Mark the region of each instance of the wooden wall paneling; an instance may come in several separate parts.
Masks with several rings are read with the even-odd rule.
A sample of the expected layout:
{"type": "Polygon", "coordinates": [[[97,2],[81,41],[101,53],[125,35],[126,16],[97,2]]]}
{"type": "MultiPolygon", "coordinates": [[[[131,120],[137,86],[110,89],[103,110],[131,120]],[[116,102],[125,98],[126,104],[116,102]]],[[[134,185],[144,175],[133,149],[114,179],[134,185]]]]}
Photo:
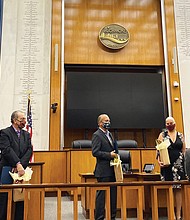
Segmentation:
{"type": "Polygon", "coordinates": [[[176,81],[180,84],[179,75],[178,73],[174,73],[174,65],[172,64],[173,52],[173,48],[177,46],[176,43],[175,25],[174,10],[174,1],[172,0],[166,0],[165,3],[165,9],[166,27],[167,31],[166,32],[167,38],[168,60],[169,68],[170,84],[171,98],[172,116],[175,118],[176,122],[177,130],[181,132],[183,132],[183,128],[182,111],[181,99],[180,90],[180,86],[177,88],[173,86],[173,82],[176,81]],[[179,101],[174,101],[175,96],[179,98],[179,101]]]}
{"type": "Polygon", "coordinates": [[[61,122],[60,124],[61,115],[60,117],[61,105],[61,47],[62,43],[61,41],[62,35],[61,37],[62,27],[62,0],[52,0],[52,33],[51,54],[51,66],[50,81],[51,79],[50,88],[50,104],[54,103],[58,103],[57,110],[55,114],[51,109],[50,114],[50,137],[49,150],[60,150],[60,128],[61,122]],[[58,71],[55,71],[55,47],[56,43],[58,46],[58,71]]]}
{"type": "MultiPolygon", "coordinates": [[[[98,0],[92,2],[93,4],[88,1],[84,0],[79,4],[70,2],[69,0],[65,0],[65,61],[66,63],[109,64],[156,64],[160,65],[163,64],[163,52],[160,19],[160,1],[145,1],[144,4],[140,4],[139,1],[134,1],[130,7],[126,1],[120,1],[116,2],[111,0],[106,3],[98,0]],[[131,34],[131,41],[125,48],[117,53],[113,53],[107,50],[100,45],[96,34],[100,31],[94,28],[101,27],[105,24],[116,21],[127,27],[131,34]],[[152,38],[147,35],[149,32],[154,33],[152,38]],[[98,10],[98,16],[92,15],[89,13],[93,11],[95,15],[98,10]],[[155,42],[158,42],[157,49],[155,49],[155,42]],[[72,25],[67,24],[72,20],[72,25]],[[150,56],[152,60],[144,56],[150,56]],[[151,45],[150,49],[146,45],[151,45]],[[95,61],[96,57],[100,59],[95,61]],[[154,42],[154,44],[150,44],[150,42],[154,42]],[[81,38],[77,36],[83,36],[81,38]],[[143,32],[145,36],[142,35],[143,32]]],[[[61,0],[52,0],[52,45],[51,68],[51,103],[57,102],[59,104],[56,115],[51,112],[50,117],[50,150],[59,150],[60,146],[60,84],[61,58],[60,54],[61,38],[61,0]],[[59,65],[58,72],[55,73],[54,68],[54,48],[56,42],[59,46],[59,65]]],[[[173,66],[171,62],[173,55],[173,47],[176,46],[175,31],[174,21],[173,6],[173,0],[165,1],[168,50],[168,57],[169,63],[172,107],[172,111],[177,123],[178,130],[183,132],[182,113],[180,95],[180,88],[176,88],[172,87],[174,81],[179,81],[179,74],[173,74],[173,66]],[[179,97],[179,101],[175,102],[173,97],[179,97]]]]}
{"type": "MultiPolygon", "coordinates": [[[[64,44],[65,52],[65,64],[113,64],[118,65],[122,64],[126,65],[130,64],[137,65],[164,65],[161,23],[160,6],[160,1],[143,1],[143,4],[136,0],[132,2],[124,1],[125,0],[117,1],[112,0],[104,1],[96,0],[92,1],[82,0],[81,2],[65,0],[65,40],[64,44]],[[125,26],[129,30],[131,38],[129,44],[124,48],[116,52],[107,49],[101,45],[98,39],[98,33],[103,26],[110,23],[119,23],[125,26]]],[[[85,139],[85,130],[76,130],[68,129],[65,124],[65,130],[64,134],[66,138],[64,143],[65,147],[69,148],[73,140],[80,139],[85,139]]],[[[117,139],[135,139],[140,147],[143,147],[142,132],[133,130],[132,132],[128,131],[126,133],[120,130],[118,134],[121,138],[117,139]]],[[[147,135],[147,147],[153,147],[155,143],[155,137],[156,139],[160,131],[152,129],[153,130],[148,131],[149,135],[147,135]]],[[[94,132],[90,130],[87,132],[91,134],[94,132]]],[[[91,140],[91,135],[86,138],[91,140]]]]}
{"type": "Polygon", "coordinates": [[[45,164],[43,166],[43,183],[62,183],[66,182],[66,152],[57,151],[39,152],[35,151],[34,154],[35,162],[45,162],[45,164]]]}
{"type": "Polygon", "coordinates": [[[92,151],[90,150],[80,150],[74,151],[76,150],[71,150],[71,165],[70,163],[71,171],[71,182],[73,183],[77,183],[81,181],[81,179],[79,175],[81,173],[93,173],[95,166],[96,159],[92,155],[92,151]]]}
{"type": "Polygon", "coordinates": [[[74,2],[69,0],[65,0],[65,63],[69,64],[116,64],[114,65],[122,64],[145,65],[161,65],[164,63],[163,58],[163,51],[161,27],[160,6],[160,1],[151,0],[142,2],[137,0],[132,1],[124,1],[126,0],[117,1],[111,0],[107,1],[95,0],[93,1],[83,0],[79,2],[74,2]],[[130,33],[130,40],[128,44],[125,48],[114,52],[102,46],[98,39],[99,32],[102,27],[111,23],[118,23],[126,27],[130,33]]]}
{"type": "MultiPolygon", "coordinates": [[[[40,219],[40,208],[41,210],[40,203],[40,192],[30,192],[30,194],[29,207],[30,207],[28,215],[28,220],[39,219],[40,219]]],[[[30,181],[31,184],[40,184],[41,182],[41,174],[42,176],[41,169],[41,165],[32,165],[28,166],[31,167],[33,171],[32,179],[30,181]]],[[[43,168],[43,165],[42,166],[43,168]]]]}
{"type": "Polygon", "coordinates": [[[85,129],[70,129],[66,127],[66,122],[65,125],[65,130],[64,134],[66,138],[65,139],[64,147],[67,148],[71,148],[72,144],[72,141],[77,140],[81,140],[86,139],[91,140],[92,138],[92,134],[96,131],[93,129],[94,130],[89,129],[85,131],[85,129]]]}
{"type": "Polygon", "coordinates": [[[146,129],[145,132],[145,143],[147,148],[152,147],[154,147],[156,145],[155,141],[157,138],[162,129],[158,129],[159,128],[155,129],[146,129]]]}
{"type": "Polygon", "coordinates": [[[134,169],[138,169],[140,173],[142,171],[141,168],[141,157],[140,150],[129,149],[131,154],[131,168],[134,169]]]}
{"type": "MultiPolygon", "coordinates": [[[[81,181],[81,177],[78,175],[81,173],[93,173],[95,166],[96,159],[92,155],[92,154],[91,150],[71,150],[70,153],[70,173],[71,171],[70,178],[70,182],[73,183],[80,183],[81,181]]],[[[81,194],[81,189],[78,189],[78,194],[81,194]]]]}
{"type": "Polygon", "coordinates": [[[141,152],[142,168],[143,170],[144,164],[149,163],[155,164],[154,172],[156,173],[160,173],[160,168],[158,163],[156,159],[156,149],[142,149],[141,152]]]}
{"type": "MultiPolygon", "coordinates": [[[[121,140],[133,140],[137,141],[137,143],[139,147],[142,146],[142,131],[138,129],[133,130],[135,129],[118,129],[115,133],[115,137],[116,139],[121,140]]],[[[112,132],[113,133],[114,135],[114,132],[112,132]]]]}
{"type": "MultiPolygon", "coordinates": [[[[116,131],[110,129],[111,133],[113,134],[114,138],[120,140],[124,140],[129,139],[137,141],[138,147],[144,147],[142,130],[140,129],[119,129],[116,131]]],[[[65,148],[71,148],[72,144],[72,141],[76,140],[85,139],[91,140],[92,138],[92,136],[96,129],[90,130],[92,129],[90,129],[86,131],[83,129],[67,129],[65,125],[65,137],[67,137],[65,140],[65,145],[64,143],[65,148]]],[[[146,140],[146,145],[148,148],[156,146],[155,145],[155,138],[156,140],[158,136],[161,131],[160,129],[146,129],[145,132],[146,140]]]]}
{"type": "Polygon", "coordinates": [[[160,129],[145,129],[143,135],[143,129],[123,129],[119,130],[119,128],[117,134],[118,140],[122,140],[129,139],[137,141],[138,147],[144,147],[144,143],[147,148],[151,147],[154,147],[155,145],[155,140],[158,136],[161,131],[160,129]]]}
{"type": "Polygon", "coordinates": [[[66,168],[66,182],[69,183],[71,182],[71,172],[72,174],[71,167],[71,151],[68,150],[66,153],[66,165],[67,163],[66,168]]]}
{"type": "MultiPolygon", "coordinates": [[[[81,181],[79,174],[82,173],[93,173],[95,166],[96,162],[96,158],[92,156],[92,153],[90,149],[86,150],[81,150],[80,149],[76,150],[68,150],[67,154],[70,151],[70,170],[71,174],[70,175],[71,177],[69,182],[76,183],[81,181]]],[[[142,165],[141,150],[143,149],[129,149],[131,154],[131,160],[132,166],[131,164],[132,169],[139,169],[139,172],[143,171],[142,170],[142,165]]],[[[151,155],[152,151],[150,151],[150,153],[151,155]]]]}
{"type": "MultiPolygon", "coordinates": [[[[92,156],[92,152],[91,149],[69,149],[62,151],[50,151],[46,152],[40,151],[35,151],[34,154],[35,162],[44,162],[43,169],[43,183],[63,183],[65,182],[78,183],[82,180],[79,175],[81,173],[93,173],[95,166],[96,162],[96,158],[92,156]]],[[[129,149],[131,154],[132,169],[139,169],[141,173],[144,163],[154,163],[156,159],[156,149],[146,149],[138,148],[136,149],[129,149]]]]}
{"type": "MultiPolygon", "coordinates": [[[[29,165],[29,167],[31,167],[33,171],[32,180],[31,178],[30,183],[41,183],[42,176],[41,169],[41,165],[31,165],[33,166],[29,165]]],[[[42,164],[42,168],[43,170],[43,166],[42,164]]]]}

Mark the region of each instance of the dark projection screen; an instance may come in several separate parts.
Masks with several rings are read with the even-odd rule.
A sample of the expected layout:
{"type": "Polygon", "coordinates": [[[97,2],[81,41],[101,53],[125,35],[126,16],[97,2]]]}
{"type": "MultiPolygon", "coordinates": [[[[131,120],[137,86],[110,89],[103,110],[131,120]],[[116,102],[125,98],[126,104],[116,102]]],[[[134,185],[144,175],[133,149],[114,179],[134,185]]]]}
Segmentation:
{"type": "Polygon", "coordinates": [[[111,128],[119,129],[122,128],[135,128],[139,129],[152,128],[164,128],[164,118],[165,120],[162,82],[162,74],[156,73],[120,73],[112,71],[113,72],[89,72],[91,71],[81,72],[70,71],[66,72],[67,82],[67,108],[66,119],[68,128],[97,128],[97,118],[99,114],[104,113],[109,114],[111,121],[111,128]]]}

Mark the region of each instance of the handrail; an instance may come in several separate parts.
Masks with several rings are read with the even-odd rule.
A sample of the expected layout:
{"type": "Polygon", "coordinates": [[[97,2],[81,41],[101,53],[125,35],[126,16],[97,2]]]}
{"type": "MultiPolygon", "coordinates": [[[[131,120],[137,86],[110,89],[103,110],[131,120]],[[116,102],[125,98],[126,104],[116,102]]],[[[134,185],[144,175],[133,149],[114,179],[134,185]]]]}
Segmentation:
{"type": "Polygon", "coordinates": [[[186,180],[182,180],[180,181],[140,181],[122,182],[97,182],[91,183],[93,182],[87,183],[51,183],[33,184],[4,184],[0,185],[0,190],[3,189],[26,188],[67,188],[84,187],[88,187],[107,186],[141,186],[150,185],[148,186],[155,185],[172,185],[176,184],[185,185],[190,185],[190,181],[186,180]]]}
{"type": "MultiPolygon", "coordinates": [[[[73,219],[76,220],[78,219],[78,189],[82,187],[88,187],[90,190],[90,192],[94,192],[94,190],[108,190],[109,193],[109,187],[114,186],[120,186],[123,193],[125,190],[136,189],[144,189],[145,186],[152,187],[162,186],[162,188],[166,188],[171,187],[175,184],[180,184],[182,187],[183,211],[183,213],[186,217],[188,214],[188,208],[185,203],[188,199],[189,194],[187,192],[188,186],[190,190],[190,182],[186,180],[180,181],[143,181],[121,182],[103,182],[75,183],[53,183],[31,184],[10,184],[0,185],[0,192],[8,192],[9,197],[7,213],[7,220],[11,220],[11,214],[10,216],[11,211],[12,193],[14,189],[20,188],[24,189],[24,220],[28,220],[28,209],[29,205],[28,196],[30,191],[35,191],[40,193],[41,197],[41,207],[40,220],[44,220],[44,205],[45,191],[52,190],[57,192],[57,220],[61,220],[61,191],[73,191],[74,196],[73,211],[73,219]]],[[[91,214],[92,212],[94,206],[95,196],[91,198],[91,214]]],[[[126,210],[126,204],[124,203],[121,210],[126,210]]],[[[142,193],[139,198],[143,199],[142,193]]],[[[140,209],[142,212],[142,206],[140,209]]],[[[138,202],[140,203],[140,199],[138,202]]],[[[94,195],[94,193],[91,194],[94,195]]],[[[92,219],[94,218],[89,218],[92,219]]]]}

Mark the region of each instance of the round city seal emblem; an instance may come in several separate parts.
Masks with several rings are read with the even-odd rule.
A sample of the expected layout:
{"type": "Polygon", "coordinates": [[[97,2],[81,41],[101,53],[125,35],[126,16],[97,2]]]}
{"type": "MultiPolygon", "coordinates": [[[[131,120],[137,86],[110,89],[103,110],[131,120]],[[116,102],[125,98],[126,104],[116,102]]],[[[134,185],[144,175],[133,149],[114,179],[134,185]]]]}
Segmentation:
{"type": "Polygon", "coordinates": [[[99,35],[99,39],[102,44],[106,47],[112,49],[118,49],[122,48],[128,43],[129,39],[129,34],[128,30],[124,27],[118,24],[110,24],[105,26],[100,30],[99,35]]]}

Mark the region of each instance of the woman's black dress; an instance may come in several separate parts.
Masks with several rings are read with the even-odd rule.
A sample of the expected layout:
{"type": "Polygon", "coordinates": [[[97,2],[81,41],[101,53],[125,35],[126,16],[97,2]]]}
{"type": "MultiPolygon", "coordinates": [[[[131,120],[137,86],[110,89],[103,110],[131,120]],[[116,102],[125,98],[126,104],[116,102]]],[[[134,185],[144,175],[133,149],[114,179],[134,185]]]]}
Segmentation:
{"type": "MultiPolygon", "coordinates": [[[[164,132],[163,133],[163,139],[169,139],[169,140],[171,144],[168,148],[168,150],[170,161],[170,165],[161,168],[161,180],[170,181],[177,181],[186,179],[186,177],[184,169],[184,156],[182,152],[183,145],[182,138],[183,138],[181,133],[177,132],[176,134],[176,138],[175,142],[172,142],[167,132],[168,131],[164,132]]],[[[181,187],[179,186],[175,185],[177,186],[175,187],[181,187]]]]}

